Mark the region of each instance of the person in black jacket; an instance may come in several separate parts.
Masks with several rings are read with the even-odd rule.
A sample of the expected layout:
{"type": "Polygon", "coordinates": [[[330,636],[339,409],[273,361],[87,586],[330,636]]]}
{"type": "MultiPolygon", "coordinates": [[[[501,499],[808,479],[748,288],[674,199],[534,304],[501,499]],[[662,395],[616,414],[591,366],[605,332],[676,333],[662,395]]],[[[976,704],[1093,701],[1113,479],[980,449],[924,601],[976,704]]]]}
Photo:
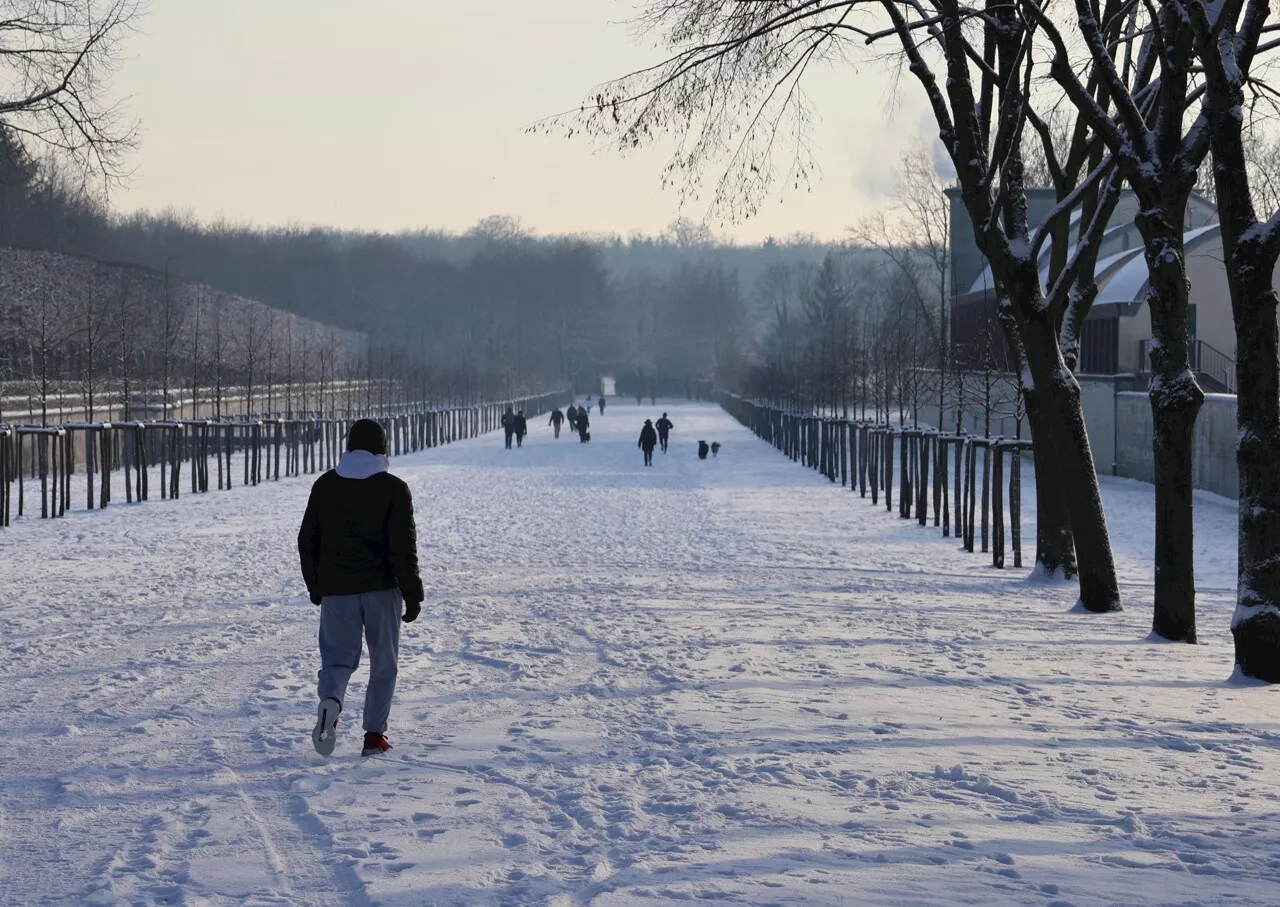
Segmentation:
{"type": "Polygon", "coordinates": [[[347,450],[336,467],[315,480],[298,536],[301,569],[311,601],[321,607],[319,646],[322,665],[319,673],[317,721],[311,737],[318,753],[331,755],[336,742],[336,726],[349,680],[360,661],[362,636],[368,641],[370,669],[363,714],[364,744],[362,755],[369,756],[392,748],[385,735],[396,682],[400,624],[416,620],[425,596],[419,570],[412,496],[405,482],[389,473],[386,433],[376,420],[362,419],[353,424],[347,437],[347,450]]]}
{"type": "Polygon", "coordinates": [[[560,435],[562,425],[565,418],[564,413],[556,406],[550,415],[549,425],[553,427],[554,433],[554,437],[558,439],[560,435]]]}
{"type": "Polygon", "coordinates": [[[642,450],[644,454],[644,462],[647,467],[653,465],[653,452],[658,440],[657,435],[651,420],[646,419],[639,438],[639,446],[642,450]]]}
{"type": "Polygon", "coordinates": [[[566,411],[566,415],[570,430],[577,433],[577,421],[580,410],[577,406],[575,401],[570,404],[566,411]]]}
{"type": "Polygon", "coordinates": [[[668,417],[667,413],[664,412],[656,424],[657,433],[662,451],[666,454],[668,447],[669,433],[673,429],[674,425],[668,417]]]}
{"type": "Polygon", "coordinates": [[[512,445],[512,441],[516,427],[516,417],[511,407],[507,407],[506,411],[502,417],[501,422],[505,437],[505,445],[506,449],[511,449],[512,445]]]}
{"type": "Polygon", "coordinates": [[[522,409],[516,414],[515,421],[515,432],[517,443],[517,447],[522,447],[523,439],[526,435],[528,430],[527,419],[522,409]]]}
{"type": "Polygon", "coordinates": [[[580,407],[577,412],[576,427],[578,431],[580,439],[580,443],[585,443],[590,440],[589,435],[590,420],[587,407],[580,407]]]}

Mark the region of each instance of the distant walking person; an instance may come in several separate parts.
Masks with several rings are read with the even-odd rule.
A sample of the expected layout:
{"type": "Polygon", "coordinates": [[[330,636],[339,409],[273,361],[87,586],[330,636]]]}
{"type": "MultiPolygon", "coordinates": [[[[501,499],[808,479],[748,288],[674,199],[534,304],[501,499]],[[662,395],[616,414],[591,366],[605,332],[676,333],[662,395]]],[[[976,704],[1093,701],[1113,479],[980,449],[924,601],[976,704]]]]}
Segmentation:
{"type": "Polygon", "coordinates": [[[560,435],[562,425],[565,419],[564,413],[556,406],[551,414],[549,423],[553,428],[555,438],[558,439],[560,435]]]}
{"type": "Polygon", "coordinates": [[[646,467],[653,466],[653,452],[658,440],[657,434],[651,420],[646,419],[639,438],[639,442],[638,446],[642,449],[644,456],[644,462],[646,467]]]}
{"type": "Polygon", "coordinates": [[[587,443],[590,439],[589,429],[590,425],[588,410],[584,407],[578,409],[578,415],[576,425],[580,439],[580,443],[587,443]]]}
{"type": "Polygon", "coordinates": [[[658,437],[662,451],[666,453],[668,449],[669,434],[674,427],[674,425],[668,417],[667,413],[664,412],[656,424],[658,437]]]}
{"type": "Polygon", "coordinates": [[[301,568],[311,602],[320,606],[319,650],[321,658],[318,686],[319,705],[312,740],[317,753],[330,756],[336,745],[336,728],[350,677],[359,665],[363,636],[368,645],[370,669],[362,718],[365,733],[362,756],[371,756],[392,749],[385,736],[397,677],[400,623],[411,623],[418,617],[424,592],[418,565],[416,533],[411,492],[403,480],[389,474],[386,433],[378,422],[364,418],[351,425],[346,450],[335,469],[325,472],[313,485],[297,539],[301,568]]]}
{"type": "Polygon", "coordinates": [[[512,440],[515,432],[516,422],[516,417],[513,412],[512,407],[508,406],[501,420],[501,424],[504,431],[505,439],[505,449],[512,449],[512,440]]]}
{"type": "Polygon", "coordinates": [[[604,396],[600,396],[598,403],[599,409],[601,416],[604,414],[606,406],[606,400],[604,396]]]}
{"type": "Polygon", "coordinates": [[[577,432],[577,422],[579,411],[575,401],[571,403],[566,412],[567,421],[571,432],[577,432]]]}
{"type": "Polygon", "coordinates": [[[522,447],[523,440],[528,431],[527,420],[522,409],[516,414],[515,421],[515,433],[518,447],[522,447]]]}

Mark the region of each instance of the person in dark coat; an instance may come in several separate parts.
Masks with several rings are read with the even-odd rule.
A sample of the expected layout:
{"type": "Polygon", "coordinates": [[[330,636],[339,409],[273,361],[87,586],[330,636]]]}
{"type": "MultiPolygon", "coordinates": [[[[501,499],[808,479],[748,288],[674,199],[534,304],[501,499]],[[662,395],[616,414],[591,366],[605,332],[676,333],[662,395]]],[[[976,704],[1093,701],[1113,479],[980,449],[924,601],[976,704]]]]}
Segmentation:
{"type": "Polygon", "coordinates": [[[590,423],[588,411],[585,407],[579,408],[576,425],[580,439],[580,443],[585,443],[589,441],[589,431],[590,423]]]}
{"type": "Polygon", "coordinates": [[[511,407],[507,407],[506,411],[502,417],[501,422],[505,437],[505,445],[506,449],[511,449],[512,445],[512,440],[515,432],[516,422],[516,417],[511,407]]]}
{"type": "Polygon", "coordinates": [[[390,474],[385,430],[375,420],[362,419],[351,425],[345,452],[335,468],[326,472],[314,482],[297,539],[301,569],[311,602],[320,606],[319,648],[321,659],[318,686],[319,705],[312,740],[317,753],[330,756],[336,744],[336,727],[350,677],[359,664],[363,638],[368,642],[370,670],[362,718],[365,735],[362,756],[376,755],[392,748],[385,736],[397,677],[400,624],[413,622],[419,615],[424,592],[419,570],[412,494],[404,481],[390,474]]]}
{"type": "Polygon", "coordinates": [[[644,462],[647,467],[653,465],[653,453],[654,449],[657,445],[658,439],[657,434],[651,420],[646,419],[639,438],[639,446],[642,450],[644,454],[644,462]]]}
{"type": "Polygon", "coordinates": [[[598,403],[599,409],[601,416],[603,416],[606,406],[606,398],[602,395],[599,399],[598,403]]]}
{"type": "Polygon", "coordinates": [[[521,409],[516,415],[515,420],[515,433],[518,447],[522,447],[523,439],[526,435],[528,430],[527,419],[521,409]]]}
{"type": "Polygon", "coordinates": [[[576,401],[571,403],[567,409],[566,414],[570,430],[577,433],[577,421],[580,410],[577,406],[576,401]]]}
{"type": "Polygon", "coordinates": [[[560,435],[562,425],[565,419],[565,414],[557,407],[553,409],[550,416],[549,425],[553,426],[554,437],[558,439],[560,435]]]}
{"type": "Polygon", "coordinates": [[[656,428],[661,448],[665,454],[668,449],[669,434],[674,427],[672,421],[668,418],[668,414],[664,412],[656,424],[656,428]]]}
{"type": "Polygon", "coordinates": [[[708,444],[705,440],[700,440],[698,443],[698,455],[699,459],[706,460],[710,448],[708,444]]]}

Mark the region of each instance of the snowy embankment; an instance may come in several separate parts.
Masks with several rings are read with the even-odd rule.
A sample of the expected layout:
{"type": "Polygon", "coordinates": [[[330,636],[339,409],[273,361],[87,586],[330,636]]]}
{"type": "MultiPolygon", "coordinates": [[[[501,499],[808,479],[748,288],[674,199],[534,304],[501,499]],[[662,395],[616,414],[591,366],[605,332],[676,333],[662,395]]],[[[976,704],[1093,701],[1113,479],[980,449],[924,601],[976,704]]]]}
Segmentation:
{"type": "Polygon", "coordinates": [[[309,480],[17,524],[0,534],[0,681],[6,709],[0,741],[0,902],[99,904],[651,904],[710,898],[753,904],[1275,904],[1280,885],[1280,693],[1228,684],[1235,539],[1232,504],[1204,498],[1198,512],[1201,647],[1143,643],[1150,623],[1151,488],[1134,482],[1104,483],[1129,610],[1105,617],[1070,614],[1073,589],[1034,583],[863,501],[788,461],[713,407],[673,404],[674,447],[646,470],[634,445],[641,419],[658,413],[619,402],[593,421],[590,446],[538,426],[524,449],[507,452],[494,436],[392,461],[417,498],[428,598],[421,621],[406,628],[389,758],[358,758],[361,685],[354,683],[337,755],[327,761],[311,752],[316,610],[302,597],[293,543],[309,480]],[[719,461],[695,459],[698,438],[725,443],[719,461]]]}

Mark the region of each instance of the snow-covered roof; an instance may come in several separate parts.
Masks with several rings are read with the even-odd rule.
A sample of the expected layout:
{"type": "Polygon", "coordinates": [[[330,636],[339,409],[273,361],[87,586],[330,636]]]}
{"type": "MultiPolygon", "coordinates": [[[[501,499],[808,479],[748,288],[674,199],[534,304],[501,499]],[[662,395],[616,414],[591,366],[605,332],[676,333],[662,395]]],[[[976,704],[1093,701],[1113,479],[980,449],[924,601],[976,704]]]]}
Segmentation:
{"type": "MultiPolygon", "coordinates": [[[[1145,297],[1149,276],[1146,259],[1135,249],[1131,258],[1116,270],[1101,286],[1096,303],[1117,303],[1142,302],[1145,297]]],[[[1186,232],[1184,236],[1184,248],[1190,248],[1200,239],[1218,231],[1218,224],[1212,224],[1186,232]]],[[[1105,274],[1101,261],[1097,273],[1105,274]]]]}
{"type": "MultiPolygon", "coordinates": [[[[1141,246],[1114,253],[1099,260],[1095,268],[1095,278],[1104,281],[1097,302],[1140,302],[1145,292],[1148,274],[1141,246]],[[1113,270],[1113,274],[1108,277],[1108,272],[1113,270]]],[[[1184,246],[1189,249],[1200,240],[1218,231],[1217,223],[1190,230],[1184,234],[1184,246]]],[[[994,288],[994,279],[989,263],[970,288],[969,293],[980,293],[994,288]]],[[[1052,242],[1050,238],[1042,247],[1040,277],[1042,287],[1048,283],[1049,257],[1052,242]]],[[[1133,223],[1123,223],[1106,231],[1103,241],[1126,230],[1134,229],[1133,223]]],[[[1075,253],[1076,243],[1069,248],[1069,256],[1075,253]]]]}
{"type": "MultiPolygon", "coordinates": [[[[1040,278],[1042,287],[1047,284],[1049,271],[1051,266],[1052,237],[1048,237],[1042,245],[1039,257],[1040,269],[1040,278]]],[[[969,291],[971,293],[981,292],[994,288],[994,278],[989,263],[974,282],[969,291]]],[[[1110,228],[1103,235],[1102,242],[1116,235],[1135,228],[1132,222],[1125,222],[1110,228]]],[[[1071,231],[1074,236],[1080,213],[1078,209],[1072,215],[1071,231]]],[[[1074,254],[1078,243],[1072,243],[1068,250],[1068,259],[1074,254]]],[[[1102,274],[1100,265],[1096,273],[1102,274]]]]}
{"type": "Polygon", "coordinates": [[[1120,262],[1138,255],[1142,252],[1142,248],[1134,248],[1121,251],[1105,257],[1098,261],[1095,270],[1095,278],[1105,278],[1109,271],[1116,267],[1120,262]]]}

